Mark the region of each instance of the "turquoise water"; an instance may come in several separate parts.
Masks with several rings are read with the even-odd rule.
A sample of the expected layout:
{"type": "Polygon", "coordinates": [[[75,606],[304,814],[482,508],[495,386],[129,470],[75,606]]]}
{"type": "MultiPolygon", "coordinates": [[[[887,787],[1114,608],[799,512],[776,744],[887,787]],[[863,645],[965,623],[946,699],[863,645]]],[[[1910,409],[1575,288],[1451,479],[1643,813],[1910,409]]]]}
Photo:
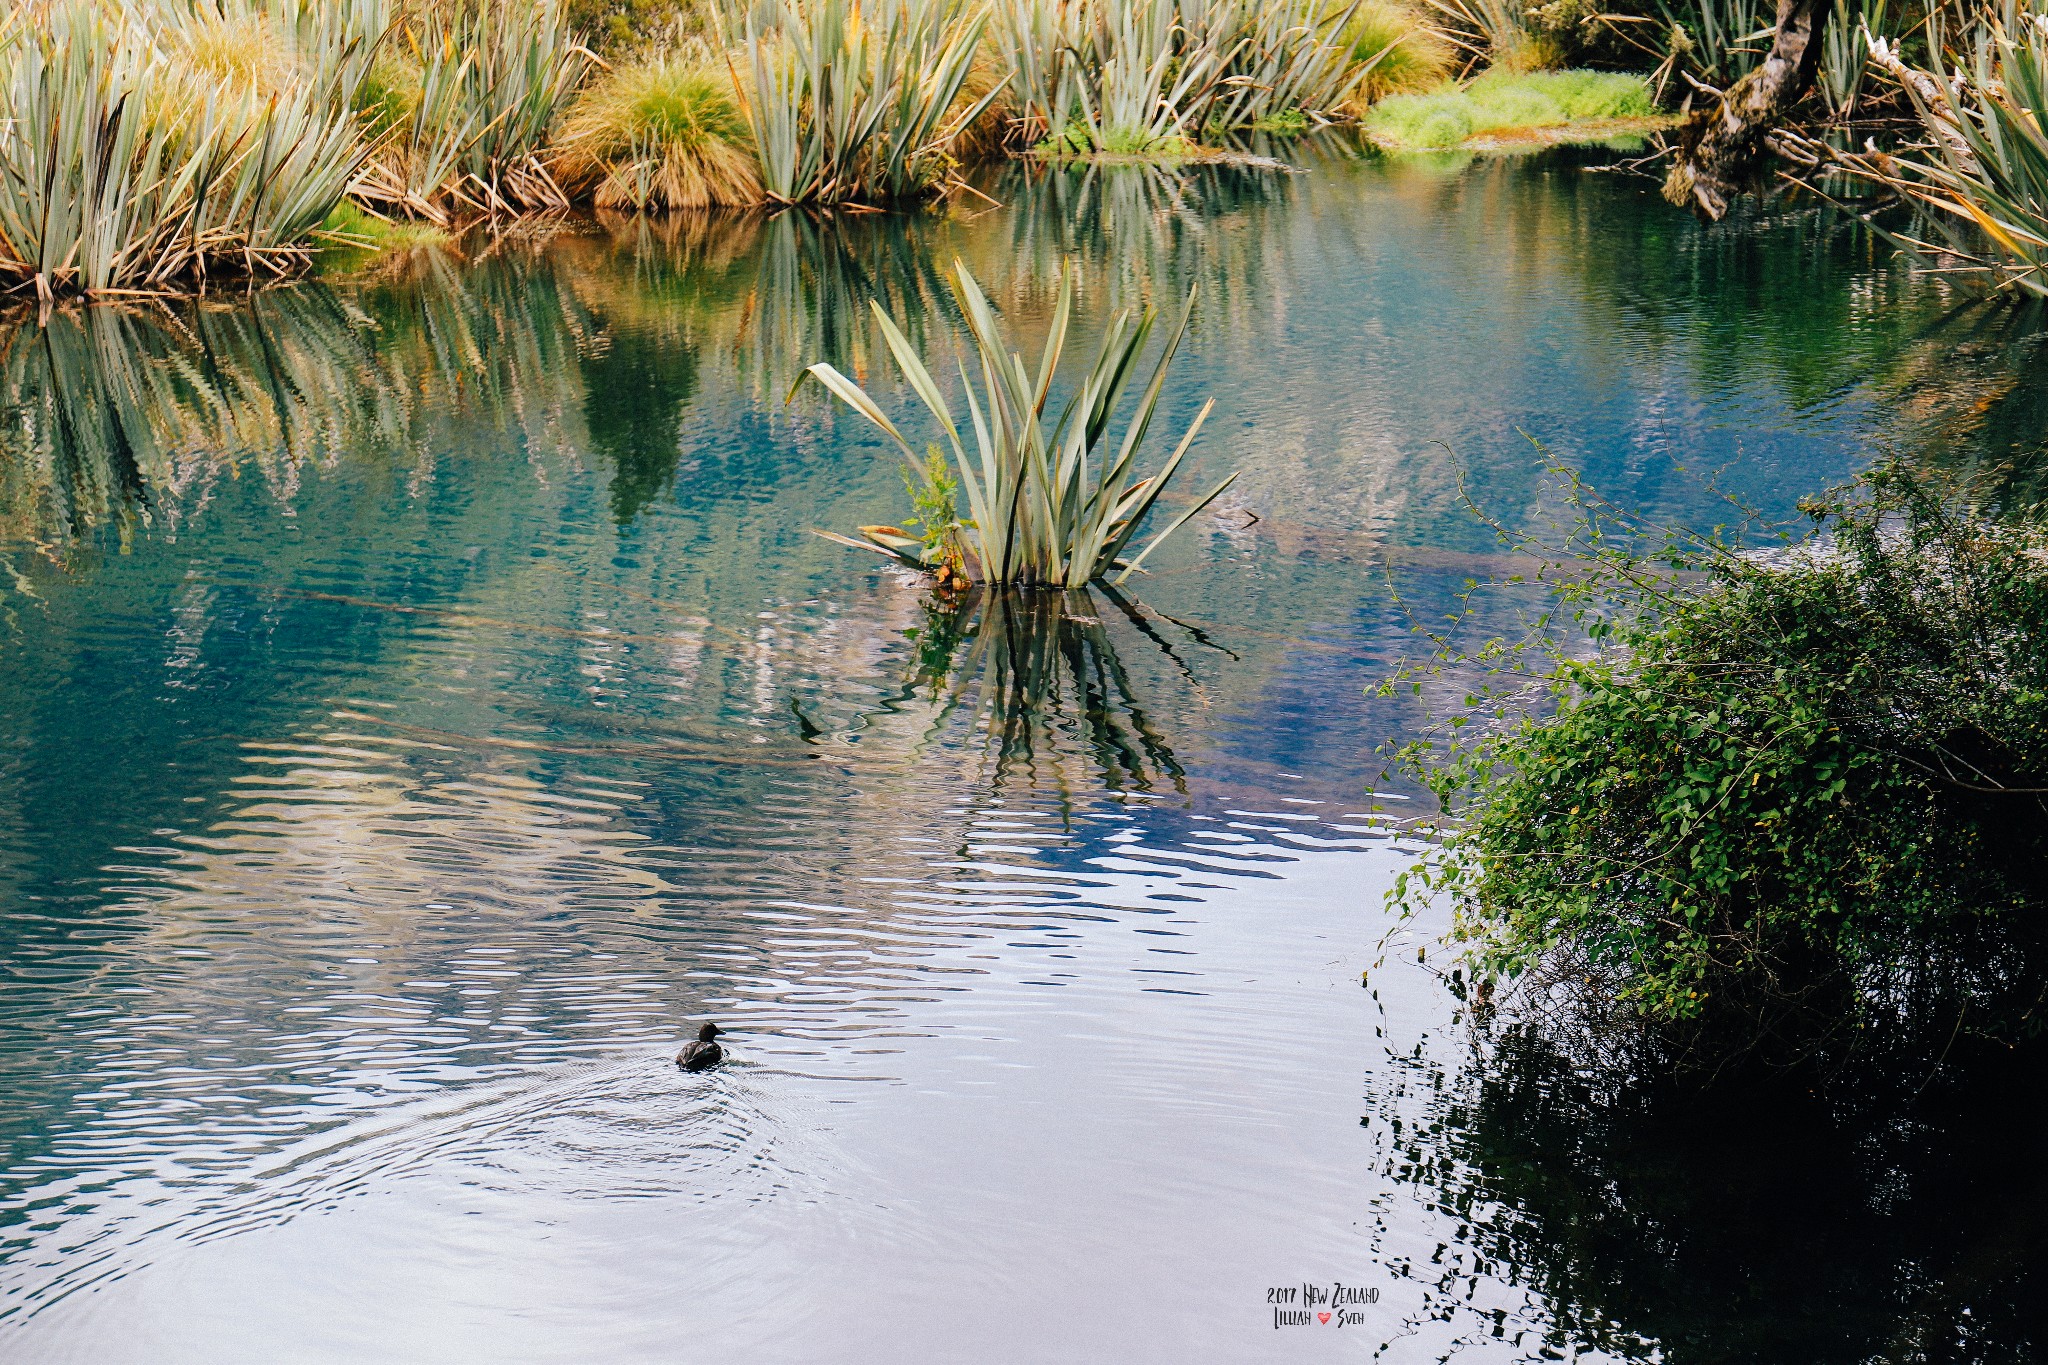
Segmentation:
{"type": "Polygon", "coordinates": [[[1972,1359],[2026,1358],[2034,1233],[2000,1231],[2040,1196],[2012,1173],[2040,1129],[1955,1113],[1892,1131],[1818,1114],[1731,1159],[1715,1117],[1606,1102],[1550,1060],[1476,1053],[1410,929],[1375,987],[1387,886],[1411,856],[1378,750],[1419,723],[1416,709],[1363,695],[1472,579],[1522,569],[1463,500],[1520,529],[1558,517],[1538,446],[1629,506],[1698,527],[1792,507],[1887,449],[1962,466],[2004,461],[2028,488],[2044,414],[2031,320],[1968,306],[1843,219],[1794,211],[1704,230],[1584,154],[1383,164],[1329,152],[1305,170],[1006,174],[980,202],[927,218],[580,224],[387,263],[365,277],[155,309],[65,311],[0,342],[0,1073],[0,1358],[29,1361],[741,1360],[1872,1359],[1913,1333],[1974,1341],[1972,1359]],[[935,354],[959,346],[942,274],[958,256],[1026,336],[1043,327],[1063,268],[1091,328],[1122,303],[1200,295],[1165,410],[1173,430],[1216,398],[1189,487],[1244,473],[1127,594],[945,604],[886,563],[808,534],[904,516],[901,474],[875,433],[794,380],[827,358],[909,414],[864,310],[877,297],[935,354]],[[1277,1328],[1272,1291],[1309,1282],[1372,1294],[1277,1328]],[[686,1077],[669,1060],[706,1017],[730,1030],[731,1066],[686,1077]]]}

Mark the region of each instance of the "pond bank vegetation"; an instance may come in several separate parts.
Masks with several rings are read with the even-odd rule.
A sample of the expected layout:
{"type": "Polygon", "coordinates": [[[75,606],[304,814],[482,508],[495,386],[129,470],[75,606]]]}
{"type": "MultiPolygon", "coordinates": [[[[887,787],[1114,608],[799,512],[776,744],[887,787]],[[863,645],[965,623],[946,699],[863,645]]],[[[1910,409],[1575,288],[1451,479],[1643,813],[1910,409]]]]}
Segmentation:
{"type": "MultiPolygon", "coordinates": [[[[999,156],[1179,161],[1264,153],[1323,126],[1353,126],[1385,148],[1421,150],[1606,136],[1684,115],[1760,57],[1760,0],[1635,0],[1599,8],[1486,0],[969,0],[782,0],[742,7],[709,0],[287,0],[203,0],[32,0],[0,24],[0,77],[16,115],[0,127],[0,285],[47,302],[65,294],[164,293],[303,271],[329,239],[373,248],[419,240],[389,223],[449,231],[471,222],[584,209],[659,212],[804,206],[862,211],[976,198],[967,171],[999,156]]],[[[1937,215],[1975,203],[1959,232],[2006,255],[2036,251],[2041,197],[2028,157],[2034,105],[1994,93],[2021,87],[2040,34],[2007,0],[2007,17],[1884,0],[1841,0],[1812,88],[1818,122],[1889,109],[1963,130],[1957,160],[1870,161],[1937,215]],[[1930,96],[1903,71],[1945,72],[1930,96]]]]}

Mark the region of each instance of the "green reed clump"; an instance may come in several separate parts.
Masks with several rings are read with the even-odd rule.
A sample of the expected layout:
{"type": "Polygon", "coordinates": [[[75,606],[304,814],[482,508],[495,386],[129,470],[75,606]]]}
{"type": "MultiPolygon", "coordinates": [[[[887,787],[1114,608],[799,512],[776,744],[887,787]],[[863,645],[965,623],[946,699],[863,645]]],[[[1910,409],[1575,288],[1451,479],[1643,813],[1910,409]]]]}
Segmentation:
{"type": "MultiPolygon", "coordinates": [[[[1863,493],[1811,504],[1819,535],[1774,555],[1738,555],[1716,541],[1668,542],[1649,557],[1625,550],[1649,529],[1603,513],[1584,524],[1566,559],[1546,574],[1566,618],[1528,640],[1439,653],[1434,668],[1476,669],[1484,680],[1435,733],[1403,750],[1403,762],[1443,800],[1445,836],[1396,893],[1410,907],[1441,893],[1455,906],[1453,938],[1479,981],[1527,980],[1590,1005],[1656,1025],[1730,1024],[1739,1039],[1911,1013],[1955,991],[2006,994],[2019,973],[2040,984],[2048,897],[2048,824],[2040,816],[2048,779],[2048,535],[1898,470],[1880,470],[1863,493]]],[[[1980,1021],[2001,1028],[2038,1027],[2039,996],[2024,993],[2009,1015],[1980,1021]]]]}
{"type": "Polygon", "coordinates": [[[1011,0],[997,10],[992,36],[1008,70],[1009,97],[1016,109],[1012,142],[1055,156],[1092,153],[1162,157],[1187,155],[1201,139],[1215,140],[1242,129],[1294,133],[1335,117],[1351,117],[1370,100],[1374,74],[1385,66],[1394,89],[1412,78],[1416,68],[1445,60],[1445,48],[1414,13],[1393,0],[1011,0]]]}
{"type": "MultiPolygon", "coordinates": [[[[1136,385],[1141,359],[1157,318],[1153,308],[1124,309],[1111,318],[1079,387],[1048,426],[1045,411],[1071,322],[1071,278],[1063,275],[1059,298],[1035,375],[1011,343],[964,262],[955,262],[954,294],[969,325],[982,376],[979,395],[963,361],[960,369],[975,444],[971,454],[945,397],[908,340],[877,302],[873,310],[892,354],[919,398],[938,421],[968,513],[936,548],[891,526],[864,527],[865,544],[925,569],[947,558],[972,582],[1077,588],[1114,574],[1117,583],[1139,568],[1152,550],[1222,493],[1237,477],[1233,472],[1127,559],[1126,549],[1179,468],[1214,403],[1208,401],[1158,472],[1138,479],[1136,463],[1193,306],[1193,296],[1162,348],[1119,443],[1109,444],[1109,426],[1136,385]]],[[[829,364],[819,363],[805,371],[895,440],[918,479],[934,487],[935,472],[866,392],[829,364]]]]}
{"type": "Polygon", "coordinates": [[[1473,137],[1513,130],[1561,127],[1569,124],[1652,117],[1658,112],[1644,79],[1621,73],[1585,71],[1514,73],[1496,69],[1461,87],[1450,87],[1433,93],[1391,97],[1374,106],[1364,125],[1373,139],[1396,149],[1432,149],[1453,147],[1473,137]]]}
{"type": "Polygon", "coordinates": [[[675,56],[663,55],[623,64],[594,82],[580,98],[562,128],[554,167],[564,182],[600,208],[679,209],[759,204],[762,190],[747,123],[736,102],[728,73],[710,71],[675,56]]]}

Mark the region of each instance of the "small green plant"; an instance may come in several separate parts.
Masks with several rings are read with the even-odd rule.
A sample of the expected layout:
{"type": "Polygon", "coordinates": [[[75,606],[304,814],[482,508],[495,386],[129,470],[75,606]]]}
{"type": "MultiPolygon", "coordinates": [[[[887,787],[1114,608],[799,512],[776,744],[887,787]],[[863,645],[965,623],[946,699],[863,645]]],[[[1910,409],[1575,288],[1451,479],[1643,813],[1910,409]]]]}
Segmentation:
{"type": "MultiPolygon", "coordinates": [[[[1035,376],[1008,339],[964,262],[955,262],[954,292],[969,326],[982,373],[979,397],[963,361],[961,372],[976,449],[970,453],[950,406],[912,346],[878,301],[871,305],[894,359],[947,438],[943,449],[971,516],[954,524],[941,551],[893,527],[864,527],[865,542],[828,534],[839,542],[883,551],[919,568],[931,567],[935,553],[956,562],[967,579],[994,584],[1080,588],[1099,578],[1123,582],[1170,535],[1201,511],[1237,478],[1234,472],[1202,496],[1128,559],[1125,551],[1178,470],[1214,403],[1206,403],[1162,467],[1150,477],[1136,478],[1136,463],[1193,306],[1194,294],[1162,349],[1119,444],[1109,444],[1109,429],[1123,399],[1133,390],[1157,314],[1150,307],[1122,310],[1111,318],[1079,387],[1048,426],[1046,408],[1071,321],[1071,276],[1062,275],[1059,298],[1035,376]]],[[[901,431],[864,390],[829,364],[819,363],[805,371],[894,440],[934,504],[952,499],[938,484],[939,467],[918,456],[901,431]]]]}
{"type": "Polygon", "coordinates": [[[1302,110],[1296,108],[1283,110],[1261,116],[1250,125],[1253,131],[1261,132],[1284,137],[1299,137],[1308,131],[1308,118],[1302,110]]]}

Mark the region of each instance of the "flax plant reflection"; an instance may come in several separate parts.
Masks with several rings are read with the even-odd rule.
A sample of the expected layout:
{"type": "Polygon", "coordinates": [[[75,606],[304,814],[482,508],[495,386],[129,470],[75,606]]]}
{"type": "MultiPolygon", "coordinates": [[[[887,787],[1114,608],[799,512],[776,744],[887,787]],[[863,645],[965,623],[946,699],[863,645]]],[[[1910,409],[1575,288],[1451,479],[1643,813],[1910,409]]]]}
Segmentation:
{"type": "Polygon", "coordinates": [[[1143,701],[1112,637],[1110,622],[1120,620],[1169,660],[1198,696],[1202,684],[1134,602],[1107,588],[1067,590],[976,587],[965,592],[933,594],[922,603],[923,623],[911,631],[916,647],[908,679],[891,706],[922,696],[939,704],[939,723],[966,713],[983,737],[982,755],[993,784],[1048,782],[1064,794],[1095,784],[1112,791],[1186,791],[1185,773],[1153,709],[1143,701]]]}

